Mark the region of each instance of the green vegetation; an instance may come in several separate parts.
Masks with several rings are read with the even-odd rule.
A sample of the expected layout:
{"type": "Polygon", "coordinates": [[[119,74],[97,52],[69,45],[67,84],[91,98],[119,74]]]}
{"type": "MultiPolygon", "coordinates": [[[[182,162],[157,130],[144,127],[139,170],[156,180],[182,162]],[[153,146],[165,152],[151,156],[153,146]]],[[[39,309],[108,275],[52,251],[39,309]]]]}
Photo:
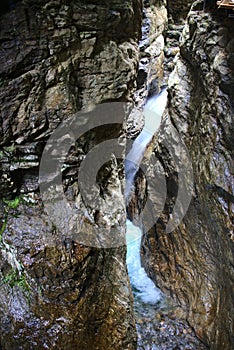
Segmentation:
{"type": "Polygon", "coordinates": [[[5,231],[7,222],[7,218],[4,218],[3,221],[2,226],[0,230],[0,243],[1,241],[3,232],[5,231]]]}
{"type": "MultiPolygon", "coordinates": [[[[25,274],[23,270],[24,268],[22,264],[20,264],[19,272],[17,269],[12,268],[8,274],[4,277],[1,284],[8,284],[11,288],[15,286],[21,287],[25,292],[29,292],[30,288],[28,283],[27,283],[25,274]]],[[[13,199],[7,199],[5,198],[1,201],[5,204],[4,209],[4,217],[2,220],[2,226],[0,229],[0,244],[2,241],[2,236],[5,230],[6,230],[8,217],[10,209],[11,210],[13,210],[13,214],[15,214],[14,212],[17,208],[23,201],[24,200],[22,195],[18,196],[13,199]]]]}
{"type": "Polygon", "coordinates": [[[18,286],[22,288],[25,291],[29,292],[30,288],[26,280],[25,275],[24,273],[18,274],[20,273],[16,270],[14,270],[12,269],[5,277],[3,280],[4,285],[5,284],[8,284],[11,288],[17,285],[18,286]]]}
{"type": "Polygon", "coordinates": [[[15,145],[13,144],[9,145],[11,146],[4,147],[4,151],[7,153],[10,153],[15,151],[15,145]]]}
{"type": "Polygon", "coordinates": [[[9,158],[12,158],[15,152],[15,145],[13,144],[9,145],[11,146],[4,147],[2,152],[3,154],[4,155],[9,158]]]}
{"type": "Polygon", "coordinates": [[[3,201],[6,205],[7,203],[7,207],[8,211],[10,209],[16,209],[19,205],[22,198],[23,197],[16,197],[12,200],[3,199],[3,201]]]}
{"type": "Polygon", "coordinates": [[[8,216],[5,212],[5,216],[6,217],[2,218],[2,225],[0,229],[0,243],[2,243],[2,236],[6,228],[7,222],[7,216],[8,216]]]}
{"type": "Polygon", "coordinates": [[[22,201],[24,197],[20,196],[19,197],[15,197],[15,198],[11,200],[5,199],[3,199],[3,203],[5,203],[6,204],[4,210],[4,217],[2,220],[2,225],[0,229],[0,244],[2,241],[2,235],[4,232],[6,228],[7,224],[8,214],[10,209],[14,209],[13,210],[17,209],[17,208],[22,201]]]}

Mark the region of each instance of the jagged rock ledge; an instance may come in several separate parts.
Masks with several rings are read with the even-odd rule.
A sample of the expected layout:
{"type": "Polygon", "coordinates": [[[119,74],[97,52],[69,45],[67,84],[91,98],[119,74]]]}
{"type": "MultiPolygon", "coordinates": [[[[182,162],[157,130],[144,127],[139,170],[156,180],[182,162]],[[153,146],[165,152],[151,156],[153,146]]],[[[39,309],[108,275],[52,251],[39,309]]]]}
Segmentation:
{"type": "MultiPolygon", "coordinates": [[[[142,261],[150,276],[162,290],[171,295],[182,308],[184,316],[195,330],[197,335],[213,350],[231,349],[233,342],[233,292],[234,286],[233,255],[233,205],[234,201],[233,184],[233,101],[234,95],[233,43],[233,19],[228,18],[226,14],[213,9],[203,10],[203,1],[196,1],[188,16],[174,70],[169,79],[169,105],[156,141],[153,159],[158,158],[164,169],[164,175],[167,182],[167,198],[164,210],[154,226],[144,235],[142,247],[142,261]],[[181,142],[185,143],[190,157],[194,176],[194,185],[191,203],[185,216],[178,228],[166,234],[166,227],[169,219],[173,214],[173,210],[178,191],[178,172],[181,170],[176,167],[176,159],[181,159],[182,153],[178,146],[181,142]],[[165,140],[174,134],[171,152],[165,148],[165,140]]],[[[152,176],[157,176],[157,169],[152,165],[152,176]]],[[[154,199],[161,198],[160,192],[154,199]]]]}

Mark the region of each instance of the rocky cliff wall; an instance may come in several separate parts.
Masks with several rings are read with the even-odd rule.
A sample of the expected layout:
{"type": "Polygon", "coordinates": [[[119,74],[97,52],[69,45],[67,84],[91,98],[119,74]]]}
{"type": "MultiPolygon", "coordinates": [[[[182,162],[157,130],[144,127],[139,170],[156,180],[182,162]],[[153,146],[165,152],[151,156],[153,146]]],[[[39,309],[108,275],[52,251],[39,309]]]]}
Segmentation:
{"type": "Polygon", "coordinates": [[[167,27],[167,23],[168,19],[167,16],[166,1],[156,0],[143,0],[142,23],[142,35],[139,44],[139,65],[137,79],[137,88],[135,92],[135,108],[133,108],[132,112],[128,119],[127,129],[129,138],[134,138],[142,129],[144,125],[143,107],[148,96],[158,93],[164,81],[164,52],[165,46],[164,33],[167,27]]]}
{"type": "Polygon", "coordinates": [[[171,16],[171,17],[175,23],[179,23],[183,22],[186,18],[189,10],[193,2],[194,1],[189,0],[179,1],[167,0],[167,5],[169,16],[171,16]]]}
{"type": "MultiPolygon", "coordinates": [[[[1,225],[0,292],[1,348],[7,350],[32,349],[134,349],[136,341],[131,293],[125,265],[126,246],[106,249],[83,246],[77,239],[58,228],[46,213],[39,193],[38,180],[39,164],[42,152],[49,137],[59,124],[81,109],[89,110],[98,103],[110,101],[132,101],[138,65],[138,42],[141,24],[141,4],[139,0],[119,1],[104,1],[27,0],[23,1],[6,1],[1,5],[0,28],[1,48],[0,89],[1,111],[0,123],[1,167],[1,225]]],[[[123,176],[123,165],[114,158],[98,172],[97,186],[103,200],[103,207],[99,212],[94,203],[86,208],[76,179],[80,164],[92,147],[109,138],[119,140],[124,154],[124,136],[121,122],[112,126],[105,125],[88,132],[73,145],[63,168],[63,190],[68,201],[79,214],[83,235],[90,235],[95,226],[105,233],[114,225],[117,234],[124,236],[125,228],[125,207],[121,189],[123,176]]],[[[77,123],[86,117],[77,114],[77,123]]]]}
{"type": "MultiPolygon", "coordinates": [[[[196,1],[190,12],[183,33],[179,54],[177,55],[175,68],[169,79],[169,98],[168,109],[164,116],[162,126],[157,137],[154,156],[161,161],[151,169],[151,176],[158,176],[157,171],[165,178],[167,185],[167,198],[164,210],[157,222],[144,236],[142,247],[142,261],[150,276],[164,291],[173,296],[183,310],[185,316],[200,338],[212,349],[217,350],[222,349],[231,350],[233,346],[233,292],[234,284],[233,257],[233,208],[234,197],[233,188],[233,140],[234,60],[233,32],[234,22],[222,11],[203,11],[203,1],[196,1]],[[166,234],[166,227],[169,219],[173,218],[173,210],[179,189],[178,177],[181,170],[177,167],[184,155],[180,148],[181,142],[185,142],[193,169],[194,185],[190,207],[178,228],[166,234]],[[165,140],[172,140],[169,151],[165,145],[165,140]],[[159,169],[160,163],[164,170],[159,169]]],[[[158,195],[152,200],[156,205],[163,196],[157,188],[158,195]]]]}
{"type": "Polygon", "coordinates": [[[138,83],[140,87],[143,81],[145,84],[144,89],[149,95],[152,94],[158,93],[161,84],[163,80],[164,42],[164,37],[163,35],[167,25],[167,15],[166,2],[164,1],[153,0],[149,1],[144,1],[143,16],[142,36],[141,40],[139,44],[140,50],[140,64],[138,76],[138,83]]]}

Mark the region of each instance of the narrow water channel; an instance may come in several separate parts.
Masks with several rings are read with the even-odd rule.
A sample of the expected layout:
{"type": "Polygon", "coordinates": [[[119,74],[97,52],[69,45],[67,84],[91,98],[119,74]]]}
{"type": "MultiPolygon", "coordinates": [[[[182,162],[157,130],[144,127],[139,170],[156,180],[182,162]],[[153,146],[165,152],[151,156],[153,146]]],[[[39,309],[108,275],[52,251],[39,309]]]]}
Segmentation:
{"type": "MultiPolygon", "coordinates": [[[[144,128],[135,140],[125,160],[125,165],[126,181],[125,192],[126,204],[131,198],[131,194],[134,187],[134,180],[148,144],[150,143],[161,122],[161,118],[167,102],[167,92],[165,88],[161,93],[147,100],[144,110],[144,128]]],[[[131,284],[133,289],[134,295],[137,300],[141,299],[142,302],[155,305],[160,299],[162,295],[153,282],[147,275],[145,271],[141,266],[140,251],[141,237],[142,233],[140,228],[134,225],[131,221],[127,220],[127,263],[131,284]]]]}
{"type": "Polygon", "coordinates": [[[159,289],[155,285],[152,280],[148,277],[144,269],[141,265],[140,253],[141,235],[141,229],[132,224],[128,219],[127,222],[127,248],[128,246],[127,255],[127,263],[130,280],[135,298],[137,300],[143,303],[155,305],[160,301],[162,295],[159,289]]]}
{"type": "Polygon", "coordinates": [[[131,190],[134,186],[134,179],[144,155],[145,151],[153,136],[159,127],[161,122],[161,118],[167,102],[167,91],[165,88],[160,94],[152,97],[148,100],[143,111],[145,119],[144,122],[144,127],[141,132],[135,140],[130,150],[125,159],[125,172],[126,176],[125,195],[126,200],[127,204],[131,196],[131,190]]]}
{"type": "MultiPolygon", "coordinates": [[[[202,350],[206,349],[196,337],[191,328],[182,320],[178,319],[177,314],[177,307],[167,300],[161,291],[157,288],[153,282],[147,275],[144,269],[141,265],[140,252],[141,239],[142,233],[140,228],[134,225],[131,221],[127,220],[127,265],[134,298],[134,307],[135,311],[138,340],[138,350],[202,350]]],[[[160,124],[162,115],[167,103],[167,91],[163,90],[159,95],[151,97],[147,102],[144,110],[145,124],[142,131],[133,143],[132,147],[127,155],[125,162],[126,183],[125,192],[126,204],[128,204],[134,189],[134,180],[147,146],[151,141],[160,124]]]]}

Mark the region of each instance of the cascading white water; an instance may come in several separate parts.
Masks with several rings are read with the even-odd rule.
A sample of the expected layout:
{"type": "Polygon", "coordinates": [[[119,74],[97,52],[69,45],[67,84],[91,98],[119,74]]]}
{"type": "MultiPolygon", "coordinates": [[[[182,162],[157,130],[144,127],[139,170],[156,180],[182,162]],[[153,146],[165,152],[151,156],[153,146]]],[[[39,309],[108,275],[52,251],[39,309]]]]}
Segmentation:
{"type": "Polygon", "coordinates": [[[144,303],[151,304],[155,304],[159,301],[161,297],[161,293],[159,289],[155,286],[153,282],[147,275],[144,269],[141,265],[140,255],[139,253],[140,249],[141,237],[141,232],[140,228],[135,226],[128,220],[127,223],[127,263],[130,280],[135,298],[140,298],[144,303]]]}
{"type": "Polygon", "coordinates": [[[147,102],[145,106],[144,111],[145,122],[144,127],[141,132],[135,140],[133,144],[131,149],[127,155],[125,159],[125,172],[126,176],[125,191],[125,196],[127,204],[134,184],[134,179],[144,155],[146,148],[152,139],[153,136],[159,127],[160,126],[161,118],[167,102],[167,91],[165,88],[159,95],[151,97],[147,102]]]}
{"type": "MultiPolygon", "coordinates": [[[[165,295],[163,295],[148,276],[141,265],[140,252],[141,239],[142,233],[140,228],[133,225],[134,224],[127,219],[127,265],[134,298],[134,306],[136,322],[136,327],[138,338],[137,349],[157,350],[170,349],[196,349],[204,350],[204,348],[192,334],[192,330],[179,319],[175,318],[175,306],[170,304],[165,295]]],[[[158,96],[152,97],[147,103],[144,111],[145,119],[145,126],[142,132],[134,142],[132,148],[128,154],[125,166],[127,179],[129,188],[126,191],[126,195],[130,197],[126,199],[126,203],[131,197],[131,187],[134,187],[134,179],[139,167],[141,161],[144,156],[145,149],[152,138],[155,132],[160,125],[161,117],[166,104],[167,98],[166,90],[158,96]]]]}
{"type": "MultiPolygon", "coordinates": [[[[140,164],[144,156],[145,149],[152,139],[153,136],[159,127],[160,126],[161,118],[167,102],[167,92],[165,88],[159,95],[151,97],[147,102],[144,109],[145,125],[142,131],[134,142],[131,149],[126,158],[125,163],[126,182],[125,189],[125,196],[127,204],[131,196],[131,192],[134,187],[134,180],[140,164]]],[[[141,266],[140,253],[140,246],[142,233],[140,228],[135,226],[128,219],[127,224],[127,263],[130,279],[134,294],[136,298],[141,298],[142,302],[150,304],[155,304],[161,299],[161,292],[147,275],[145,271],[141,266]]]]}

